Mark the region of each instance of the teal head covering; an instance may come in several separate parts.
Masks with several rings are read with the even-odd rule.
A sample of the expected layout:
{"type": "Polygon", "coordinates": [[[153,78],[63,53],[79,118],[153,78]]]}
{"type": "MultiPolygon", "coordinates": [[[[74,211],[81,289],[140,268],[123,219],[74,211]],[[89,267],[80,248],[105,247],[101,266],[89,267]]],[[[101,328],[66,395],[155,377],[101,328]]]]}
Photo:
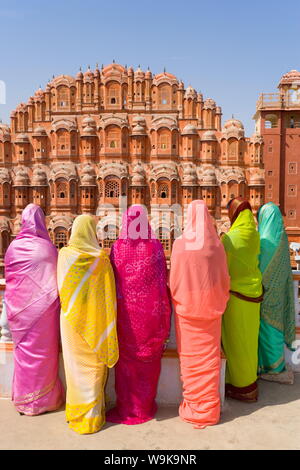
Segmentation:
{"type": "Polygon", "coordinates": [[[285,231],[283,219],[279,207],[272,202],[269,202],[260,208],[258,216],[258,228],[260,236],[261,249],[260,250],[260,267],[263,277],[263,284],[265,292],[263,301],[261,305],[261,319],[283,333],[286,344],[290,347],[295,338],[295,312],[292,273],[291,269],[290,260],[288,239],[285,231]]]}

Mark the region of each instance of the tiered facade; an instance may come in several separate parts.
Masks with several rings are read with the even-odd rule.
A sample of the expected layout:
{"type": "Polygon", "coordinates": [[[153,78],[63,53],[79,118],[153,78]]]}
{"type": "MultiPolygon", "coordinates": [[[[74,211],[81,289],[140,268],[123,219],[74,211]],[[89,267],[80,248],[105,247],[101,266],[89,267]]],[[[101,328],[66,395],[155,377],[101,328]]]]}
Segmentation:
{"type": "Polygon", "coordinates": [[[226,122],[222,129],[221,110],[211,98],[205,99],[190,86],[186,88],[175,76],[165,72],[154,76],[150,71],[134,70],[114,63],[101,69],[80,71],[75,78],[65,75],[58,76],[48,83],[45,90],[39,89],[26,103],[21,103],[11,115],[11,126],[0,124],[0,263],[10,242],[20,230],[22,209],[30,202],[38,203],[45,211],[50,236],[58,248],[67,243],[72,222],[77,215],[83,213],[95,214],[99,220],[98,229],[99,240],[107,249],[118,235],[119,226],[120,204],[142,203],[148,207],[153,227],[163,243],[168,257],[178,226],[183,221],[178,215],[194,198],[202,198],[215,218],[220,232],[228,230],[226,206],[229,199],[239,195],[248,197],[256,210],[264,201],[264,178],[262,156],[262,138],[256,134],[250,139],[245,137],[242,123],[233,118],[226,122]]]}

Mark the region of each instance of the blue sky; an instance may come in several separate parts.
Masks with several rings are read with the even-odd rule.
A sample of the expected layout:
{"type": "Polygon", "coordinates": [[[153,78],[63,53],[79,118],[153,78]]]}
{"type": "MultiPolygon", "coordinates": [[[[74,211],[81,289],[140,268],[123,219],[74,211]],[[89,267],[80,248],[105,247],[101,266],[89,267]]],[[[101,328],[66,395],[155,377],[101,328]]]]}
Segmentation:
{"type": "Polygon", "coordinates": [[[253,116],[258,93],[275,91],[281,75],[291,69],[300,67],[299,47],[300,21],[300,2],[291,0],[287,3],[275,0],[227,1],[215,1],[123,0],[106,1],[98,0],[81,1],[77,0],[13,0],[9,2],[0,0],[0,39],[1,43],[0,80],[5,81],[7,88],[6,105],[0,104],[0,116],[4,122],[8,122],[10,112],[20,101],[26,101],[40,85],[44,88],[48,80],[54,74],[75,74],[81,65],[85,70],[88,65],[116,62],[146,69],[148,65],[155,74],[165,69],[203,93],[204,97],[212,97],[223,108],[223,121],[233,115],[243,121],[248,135],[252,134],[254,127],[253,116]]]}

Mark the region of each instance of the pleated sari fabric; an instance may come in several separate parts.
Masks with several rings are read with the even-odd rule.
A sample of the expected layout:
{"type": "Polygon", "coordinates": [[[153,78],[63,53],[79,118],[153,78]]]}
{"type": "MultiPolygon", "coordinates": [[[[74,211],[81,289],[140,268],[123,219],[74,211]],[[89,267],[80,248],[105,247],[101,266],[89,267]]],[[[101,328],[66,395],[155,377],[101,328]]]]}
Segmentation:
{"type": "Polygon", "coordinates": [[[259,237],[252,212],[245,205],[245,201],[241,200],[239,205],[235,199],[233,202],[237,207],[233,214],[233,223],[228,233],[223,235],[222,240],[226,252],[230,278],[230,298],[222,322],[222,342],[227,360],[226,377],[226,393],[229,397],[248,402],[256,401],[258,396],[257,378],[258,360],[258,340],[260,317],[260,304],[262,293],[262,277],[259,268],[259,258],[260,244],[259,237]]]}
{"type": "Polygon", "coordinates": [[[120,351],[120,358],[115,369],[115,387],[117,400],[116,406],[107,413],[107,421],[132,425],[143,423],[154,418],[157,408],[155,400],[161,367],[161,361],[165,342],[169,335],[170,325],[171,305],[167,285],[167,270],[163,247],[152,231],[148,222],[146,209],[138,204],[130,207],[123,216],[122,228],[119,239],[112,245],[111,258],[116,280],[118,308],[118,335],[120,351]]]}
{"type": "Polygon", "coordinates": [[[58,264],[58,284],[61,303],[61,334],[67,386],[66,411],[66,418],[70,428],[80,434],[93,433],[99,431],[105,422],[105,402],[104,391],[107,375],[107,367],[112,368],[118,360],[118,345],[116,327],[116,303],[115,284],[113,272],[109,259],[104,250],[100,249],[96,236],[96,222],[90,215],[81,215],[76,218],[73,225],[69,246],[61,249],[59,253],[58,264]]]}
{"type": "Polygon", "coordinates": [[[218,423],[220,415],[220,395],[219,390],[221,361],[220,356],[221,334],[221,321],[229,295],[229,277],[227,267],[225,251],[217,235],[212,219],[204,202],[195,200],[188,206],[187,225],[182,236],[174,242],[171,259],[170,286],[175,312],[175,318],[178,353],[180,358],[180,367],[183,386],[183,400],[179,409],[179,416],[186,422],[193,424],[195,428],[204,428],[218,423]]]}
{"type": "Polygon", "coordinates": [[[56,275],[57,251],[50,239],[46,227],[44,213],[40,207],[30,203],[22,212],[22,227],[20,232],[8,248],[5,258],[5,272],[6,284],[5,299],[9,324],[14,345],[14,370],[12,398],[17,410],[21,413],[28,415],[36,415],[58,409],[64,402],[64,390],[58,375],[59,353],[59,316],[60,306],[58,294],[56,275]]]}
{"type": "Polygon", "coordinates": [[[295,313],[293,283],[290,261],[288,241],[280,209],[272,202],[266,204],[260,209],[258,219],[261,244],[260,263],[260,268],[262,273],[264,290],[264,299],[261,305],[261,312],[259,342],[259,371],[263,374],[278,374],[286,370],[284,348],[285,343],[290,349],[295,338],[295,313]]]}

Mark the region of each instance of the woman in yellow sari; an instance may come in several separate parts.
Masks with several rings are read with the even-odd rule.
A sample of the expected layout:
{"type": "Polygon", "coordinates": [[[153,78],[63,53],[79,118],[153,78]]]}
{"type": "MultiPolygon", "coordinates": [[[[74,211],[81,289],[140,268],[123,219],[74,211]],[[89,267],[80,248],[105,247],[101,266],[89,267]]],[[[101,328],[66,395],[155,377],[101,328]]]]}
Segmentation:
{"type": "Polygon", "coordinates": [[[230,298],[222,322],[222,343],[227,359],[226,382],[226,395],[232,398],[249,402],[257,401],[258,395],[257,380],[258,358],[258,342],[260,319],[260,303],[263,299],[262,282],[262,277],[259,267],[259,259],[260,241],[250,204],[246,199],[236,198],[229,202],[229,215],[231,227],[228,233],[223,235],[222,240],[226,252],[230,279],[230,298]]]}
{"type": "Polygon", "coordinates": [[[61,303],[61,335],[67,386],[66,411],[66,417],[69,427],[80,434],[93,433],[99,431],[105,422],[105,404],[104,391],[107,375],[107,367],[113,367],[118,359],[118,346],[116,328],[116,297],[114,276],[109,258],[104,250],[100,249],[96,236],[96,222],[90,215],[80,215],[75,219],[68,247],[62,248],[59,253],[58,262],[58,284],[61,303]]]}

